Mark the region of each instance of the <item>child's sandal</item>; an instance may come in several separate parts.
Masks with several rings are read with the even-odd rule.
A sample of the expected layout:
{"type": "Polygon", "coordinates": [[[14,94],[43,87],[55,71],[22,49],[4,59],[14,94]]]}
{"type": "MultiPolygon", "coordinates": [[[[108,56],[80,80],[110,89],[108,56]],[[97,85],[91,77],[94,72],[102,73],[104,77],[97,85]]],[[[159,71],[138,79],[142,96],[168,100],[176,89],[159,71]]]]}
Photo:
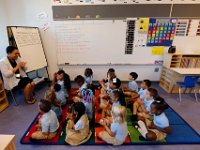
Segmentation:
{"type": "Polygon", "coordinates": [[[34,103],[38,100],[33,97],[33,98],[30,100],[34,103]]]}
{"type": "Polygon", "coordinates": [[[35,102],[29,99],[25,99],[25,102],[28,104],[34,104],[35,102]]]}

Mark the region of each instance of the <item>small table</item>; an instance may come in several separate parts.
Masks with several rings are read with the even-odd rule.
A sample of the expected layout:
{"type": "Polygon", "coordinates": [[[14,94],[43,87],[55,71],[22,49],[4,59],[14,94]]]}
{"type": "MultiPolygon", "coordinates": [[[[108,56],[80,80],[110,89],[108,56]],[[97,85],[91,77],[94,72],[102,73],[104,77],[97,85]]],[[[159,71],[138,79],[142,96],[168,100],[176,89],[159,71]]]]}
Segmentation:
{"type": "Polygon", "coordinates": [[[0,150],[16,150],[16,145],[15,147],[14,141],[16,137],[15,135],[2,135],[1,133],[0,138],[0,150]]]}
{"type": "Polygon", "coordinates": [[[173,71],[183,75],[200,75],[200,68],[171,68],[172,71],[173,69],[173,71]]]}

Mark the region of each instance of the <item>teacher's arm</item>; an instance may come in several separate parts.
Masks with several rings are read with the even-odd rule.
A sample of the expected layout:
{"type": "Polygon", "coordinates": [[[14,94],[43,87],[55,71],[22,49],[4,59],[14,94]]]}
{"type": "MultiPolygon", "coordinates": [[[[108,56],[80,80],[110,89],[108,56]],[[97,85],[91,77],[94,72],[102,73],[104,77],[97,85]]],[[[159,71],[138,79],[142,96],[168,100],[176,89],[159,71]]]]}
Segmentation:
{"type": "Polygon", "coordinates": [[[9,68],[8,64],[7,64],[3,62],[0,63],[0,68],[3,75],[8,78],[12,77],[17,70],[18,69],[14,70],[13,68],[13,70],[9,68]]]}

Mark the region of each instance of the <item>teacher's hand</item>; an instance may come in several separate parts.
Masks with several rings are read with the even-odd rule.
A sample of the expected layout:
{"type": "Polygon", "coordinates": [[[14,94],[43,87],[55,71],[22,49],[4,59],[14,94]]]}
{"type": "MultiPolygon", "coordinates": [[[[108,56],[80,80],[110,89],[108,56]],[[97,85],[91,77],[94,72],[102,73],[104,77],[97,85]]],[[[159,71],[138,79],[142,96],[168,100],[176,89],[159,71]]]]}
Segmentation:
{"type": "Polygon", "coordinates": [[[25,67],[26,63],[27,62],[21,62],[17,65],[19,65],[19,67],[25,67]]]}

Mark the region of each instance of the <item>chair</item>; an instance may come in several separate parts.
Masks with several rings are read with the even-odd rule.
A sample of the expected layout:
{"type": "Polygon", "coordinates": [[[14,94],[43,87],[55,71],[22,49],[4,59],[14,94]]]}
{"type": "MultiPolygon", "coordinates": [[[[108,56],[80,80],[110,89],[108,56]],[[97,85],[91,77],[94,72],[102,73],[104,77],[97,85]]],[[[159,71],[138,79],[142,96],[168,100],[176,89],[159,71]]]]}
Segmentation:
{"type": "MultiPolygon", "coordinates": [[[[195,84],[199,87],[200,86],[200,82],[198,82],[195,84]]],[[[199,95],[200,93],[200,87],[199,89],[199,95]]]]}
{"type": "Polygon", "coordinates": [[[196,89],[195,89],[199,76],[185,76],[184,81],[185,82],[178,82],[175,84],[179,86],[179,95],[180,103],[182,101],[181,94],[182,87],[183,88],[185,88],[184,94],[187,88],[194,89],[194,91],[196,102],[198,101],[197,96],[196,89]]]}
{"type": "MultiPolygon", "coordinates": [[[[12,90],[13,89],[9,90],[4,89],[6,90],[6,94],[9,93],[10,93],[13,100],[16,106],[19,104],[17,102],[12,91],[12,90]]],[[[0,79],[1,77],[3,84],[4,82],[3,77],[1,71],[0,72],[0,79]]]]}

